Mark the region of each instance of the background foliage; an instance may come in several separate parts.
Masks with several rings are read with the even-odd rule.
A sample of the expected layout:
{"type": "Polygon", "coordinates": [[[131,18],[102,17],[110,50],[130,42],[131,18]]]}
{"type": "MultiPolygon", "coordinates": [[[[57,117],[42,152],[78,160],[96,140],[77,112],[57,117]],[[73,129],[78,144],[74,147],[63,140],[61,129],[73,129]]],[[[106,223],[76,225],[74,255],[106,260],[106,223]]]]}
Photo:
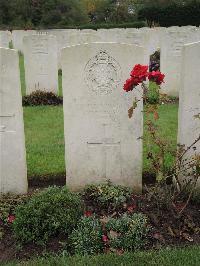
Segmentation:
{"type": "Polygon", "coordinates": [[[14,0],[0,0],[0,26],[3,30],[5,28],[14,29],[23,28],[27,29],[54,28],[69,28],[73,27],[90,28],[96,29],[100,28],[121,27],[140,27],[145,26],[144,20],[148,22],[149,26],[156,25],[164,26],[179,25],[200,25],[200,0],[153,0],[155,1],[147,0],[14,0]]]}
{"type": "Polygon", "coordinates": [[[153,1],[152,5],[147,5],[140,9],[138,13],[138,18],[142,20],[146,20],[149,26],[155,25],[164,26],[162,27],[177,26],[183,26],[190,25],[199,26],[200,24],[200,1],[198,0],[193,0],[189,1],[169,1],[169,3],[165,5],[161,5],[154,3],[157,1],[153,1]]]}
{"type": "Polygon", "coordinates": [[[116,1],[118,0],[44,0],[14,0],[16,1],[8,0],[0,0],[0,25],[6,27],[17,28],[23,27],[28,29],[33,28],[51,27],[52,28],[64,28],[68,26],[77,26],[90,23],[92,24],[101,23],[118,23],[133,22],[135,19],[135,12],[130,12],[130,8],[132,0],[116,1]]]}

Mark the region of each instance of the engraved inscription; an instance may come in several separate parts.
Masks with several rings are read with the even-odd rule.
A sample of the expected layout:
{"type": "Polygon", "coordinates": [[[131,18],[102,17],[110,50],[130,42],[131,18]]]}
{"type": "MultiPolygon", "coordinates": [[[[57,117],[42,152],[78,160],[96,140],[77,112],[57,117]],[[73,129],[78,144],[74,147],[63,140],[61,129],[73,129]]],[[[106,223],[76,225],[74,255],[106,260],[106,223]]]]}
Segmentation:
{"type": "Polygon", "coordinates": [[[32,42],[32,53],[35,54],[48,54],[48,40],[45,38],[41,39],[33,39],[32,42]]]}
{"type": "Polygon", "coordinates": [[[142,45],[142,36],[139,34],[136,33],[132,34],[133,39],[132,37],[132,43],[139,46],[142,45]]]}
{"type": "Polygon", "coordinates": [[[106,51],[102,50],[94,57],[95,58],[90,59],[86,65],[85,70],[85,80],[89,88],[94,92],[101,95],[110,94],[116,89],[119,84],[121,80],[121,70],[120,66],[116,60],[109,55],[106,51]]]}
{"type": "Polygon", "coordinates": [[[175,33],[171,33],[172,43],[170,51],[173,56],[180,56],[181,54],[181,49],[186,42],[187,38],[187,35],[183,34],[179,34],[179,36],[175,36],[177,35],[175,33]]]}
{"type": "Polygon", "coordinates": [[[5,68],[7,68],[5,64],[2,64],[1,66],[1,70],[0,68],[2,76],[4,74],[6,74],[7,70],[6,72],[7,69],[5,68]]]}
{"type": "Polygon", "coordinates": [[[0,113],[0,132],[13,132],[15,131],[15,127],[14,129],[15,125],[14,120],[15,116],[14,114],[2,115],[0,113]]]}

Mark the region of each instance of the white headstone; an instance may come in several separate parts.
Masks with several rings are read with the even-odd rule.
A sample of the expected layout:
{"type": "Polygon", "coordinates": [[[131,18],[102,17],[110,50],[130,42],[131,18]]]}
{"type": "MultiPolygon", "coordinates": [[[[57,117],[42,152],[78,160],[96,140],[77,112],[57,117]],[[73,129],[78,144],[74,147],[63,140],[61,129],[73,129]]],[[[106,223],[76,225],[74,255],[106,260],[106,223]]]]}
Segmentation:
{"type": "Polygon", "coordinates": [[[17,51],[3,48],[0,48],[0,193],[12,193],[21,194],[27,192],[27,176],[26,165],[25,142],[23,119],[23,115],[21,91],[20,81],[19,64],[18,54],[17,51]]]}
{"type": "Polygon", "coordinates": [[[12,32],[12,37],[13,45],[14,49],[15,49],[23,53],[23,39],[25,36],[29,36],[34,34],[37,32],[34,30],[15,30],[13,31],[12,32]]]}
{"type": "Polygon", "coordinates": [[[145,55],[145,64],[148,65],[150,60],[150,55],[157,50],[156,48],[152,50],[150,50],[150,39],[149,30],[142,30],[144,31],[137,29],[124,29],[119,36],[118,39],[119,42],[122,43],[132,44],[144,47],[145,55]]]}
{"type": "MultiPolygon", "coordinates": [[[[178,135],[178,143],[184,145],[186,149],[188,147],[200,136],[200,67],[199,69],[200,61],[200,42],[191,44],[184,45],[182,52],[182,63],[181,82],[181,86],[179,102],[179,112],[178,135]]],[[[187,154],[186,152],[186,158],[190,159],[193,154],[200,154],[200,141],[195,146],[196,150],[191,149],[187,154]]]]}
{"type": "Polygon", "coordinates": [[[69,41],[68,43],[69,37],[68,38],[69,34],[69,31],[65,29],[55,29],[53,30],[48,30],[48,34],[51,35],[56,36],[57,42],[57,50],[58,64],[58,68],[61,69],[61,49],[69,45],[69,41]]]}
{"type": "Polygon", "coordinates": [[[38,34],[40,35],[35,35],[24,37],[24,56],[25,68],[26,90],[27,94],[29,94],[36,90],[40,90],[49,92],[58,93],[58,79],[57,48],[57,44],[56,37],[50,35],[38,34]]]}
{"type": "Polygon", "coordinates": [[[52,30],[47,30],[46,32],[47,34],[55,36],[57,41],[57,52],[58,68],[60,69],[62,68],[61,63],[61,50],[65,47],[81,43],[80,38],[80,30],[74,29],[54,29],[52,30]]]}
{"type": "Polygon", "coordinates": [[[93,30],[81,30],[80,33],[80,42],[81,44],[85,43],[89,43],[101,41],[99,35],[98,37],[97,31],[93,30]]]}
{"type": "Polygon", "coordinates": [[[121,42],[121,35],[124,31],[124,29],[114,28],[112,29],[98,29],[97,32],[97,36],[98,36],[100,41],[103,42],[121,42]]]}
{"type": "Polygon", "coordinates": [[[0,31],[0,47],[7,48],[9,48],[9,44],[11,40],[11,33],[8,31],[0,31]]]}
{"type": "Polygon", "coordinates": [[[136,190],[140,191],[142,186],[142,142],[141,137],[143,133],[143,116],[142,111],[144,109],[141,101],[135,111],[133,119],[129,119],[127,110],[131,107],[134,97],[141,98],[141,93],[140,89],[134,91],[134,93],[125,93],[123,90],[123,84],[129,76],[130,72],[135,64],[144,64],[144,51],[142,47],[127,44],[107,43],[93,43],[69,47],[62,50],[63,85],[64,107],[65,141],[65,148],[67,172],[67,185],[73,189],[78,189],[83,187],[87,184],[103,182],[109,180],[114,183],[132,187],[136,190]]]}
{"type": "Polygon", "coordinates": [[[186,44],[195,41],[195,35],[193,35],[191,30],[189,29],[183,29],[180,27],[170,27],[169,29],[164,32],[163,33],[161,39],[161,59],[160,57],[161,70],[165,75],[165,82],[162,86],[162,87],[161,91],[171,96],[179,96],[180,87],[181,59],[181,50],[184,44],[186,44]]]}

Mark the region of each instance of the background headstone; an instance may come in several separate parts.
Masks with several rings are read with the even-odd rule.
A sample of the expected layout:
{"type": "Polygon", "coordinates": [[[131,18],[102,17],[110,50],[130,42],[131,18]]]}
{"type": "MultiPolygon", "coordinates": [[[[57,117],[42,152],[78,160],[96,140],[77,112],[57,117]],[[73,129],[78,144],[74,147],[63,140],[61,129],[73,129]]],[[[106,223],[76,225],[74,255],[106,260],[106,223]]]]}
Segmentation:
{"type": "Polygon", "coordinates": [[[162,86],[162,87],[161,91],[171,96],[179,96],[180,87],[181,79],[180,81],[181,65],[181,50],[184,44],[190,43],[197,40],[197,36],[195,32],[189,28],[190,29],[186,29],[181,27],[171,27],[165,31],[163,31],[161,39],[161,59],[160,57],[161,70],[165,75],[165,82],[162,86]]]}
{"type": "Polygon", "coordinates": [[[65,141],[65,147],[67,174],[67,185],[73,189],[79,189],[83,187],[87,184],[103,182],[109,180],[114,183],[132,187],[136,190],[140,191],[142,186],[142,141],[140,138],[143,134],[143,105],[141,101],[136,109],[132,119],[128,118],[128,110],[132,104],[134,97],[141,98],[141,93],[140,89],[134,91],[134,95],[123,91],[123,85],[134,65],[138,63],[144,64],[144,51],[142,47],[127,44],[107,43],[93,43],[63,48],[62,55],[63,85],[64,107],[65,141]]]}
{"type": "Polygon", "coordinates": [[[23,39],[25,36],[29,36],[34,34],[37,32],[34,30],[16,30],[12,31],[12,40],[14,49],[15,49],[23,53],[23,39]]]}
{"type": "MultiPolygon", "coordinates": [[[[178,143],[182,145],[186,145],[185,148],[189,147],[196,140],[200,134],[200,67],[199,69],[200,61],[200,42],[191,44],[184,45],[182,52],[182,63],[181,82],[181,86],[179,102],[179,109],[178,132],[178,143]]],[[[196,150],[191,149],[190,152],[186,153],[186,158],[192,155],[198,153],[200,156],[200,141],[195,146],[196,150]]]]}
{"type": "Polygon", "coordinates": [[[42,34],[35,35],[24,37],[24,59],[25,67],[26,89],[26,93],[29,94],[34,91],[39,90],[51,92],[58,93],[58,77],[57,42],[56,37],[54,36],[42,34]]]}
{"type": "Polygon", "coordinates": [[[9,48],[9,44],[11,40],[11,33],[8,31],[0,31],[0,47],[7,48],[9,48]]]}
{"type": "Polygon", "coordinates": [[[25,142],[23,118],[23,114],[20,82],[19,63],[18,55],[17,51],[12,50],[3,48],[0,48],[0,193],[12,193],[21,194],[27,192],[27,174],[26,165],[25,142]]]}

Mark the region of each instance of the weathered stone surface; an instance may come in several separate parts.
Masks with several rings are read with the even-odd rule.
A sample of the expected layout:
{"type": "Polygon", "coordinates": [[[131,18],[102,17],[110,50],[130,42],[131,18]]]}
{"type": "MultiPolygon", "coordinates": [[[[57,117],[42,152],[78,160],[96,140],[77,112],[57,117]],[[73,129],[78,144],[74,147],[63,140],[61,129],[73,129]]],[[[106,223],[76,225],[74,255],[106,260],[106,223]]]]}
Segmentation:
{"type": "MultiPolygon", "coordinates": [[[[182,63],[181,82],[181,86],[179,102],[179,109],[178,132],[178,143],[185,146],[185,148],[189,147],[200,135],[200,67],[199,69],[200,61],[200,42],[195,43],[184,45],[182,52],[182,63]]],[[[190,160],[192,155],[199,154],[200,157],[200,142],[196,142],[198,143],[194,146],[196,149],[192,149],[186,153],[185,158],[186,160],[190,160]]]]}
{"type": "Polygon", "coordinates": [[[24,57],[25,67],[26,89],[26,93],[29,94],[34,91],[38,90],[49,91],[56,93],[58,93],[58,75],[57,44],[56,37],[54,36],[42,34],[35,35],[29,36],[24,37],[24,57]]]}
{"type": "Polygon", "coordinates": [[[132,187],[136,190],[141,190],[142,184],[142,141],[140,138],[143,133],[143,109],[142,102],[138,103],[138,107],[135,111],[133,119],[129,119],[127,111],[132,104],[134,97],[141,97],[141,93],[140,89],[134,91],[134,95],[123,91],[123,83],[127,79],[132,68],[137,63],[144,64],[144,51],[142,47],[127,44],[105,43],[94,43],[68,47],[62,50],[63,87],[64,105],[65,139],[66,166],[67,168],[67,185],[73,189],[83,188],[86,184],[103,182],[109,179],[114,183],[132,187]]]}
{"type": "Polygon", "coordinates": [[[0,48],[0,193],[12,193],[21,194],[27,192],[27,177],[26,164],[25,143],[23,119],[23,112],[22,105],[20,81],[19,64],[18,55],[17,51],[8,49],[0,48]]]}
{"type": "Polygon", "coordinates": [[[9,43],[11,40],[11,33],[8,31],[0,31],[0,47],[7,48],[9,48],[9,43]]]}
{"type": "Polygon", "coordinates": [[[165,82],[162,87],[162,92],[167,94],[171,96],[179,96],[180,87],[181,59],[181,50],[184,44],[190,43],[197,40],[197,34],[190,29],[186,29],[181,27],[170,27],[169,29],[163,32],[161,39],[161,71],[166,75],[165,80],[165,82]]]}
{"type": "Polygon", "coordinates": [[[115,28],[113,29],[98,29],[97,32],[97,36],[99,37],[99,41],[102,42],[116,42],[120,43],[123,37],[122,38],[123,33],[124,35],[125,29],[115,28]]]}
{"type": "Polygon", "coordinates": [[[12,32],[12,37],[13,45],[14,49],[15,49],[23,53],[23,39],[25,36],[29,36],[37,33],[36,32],[35,30],[15,30],[13,31],[12,32]]]}

